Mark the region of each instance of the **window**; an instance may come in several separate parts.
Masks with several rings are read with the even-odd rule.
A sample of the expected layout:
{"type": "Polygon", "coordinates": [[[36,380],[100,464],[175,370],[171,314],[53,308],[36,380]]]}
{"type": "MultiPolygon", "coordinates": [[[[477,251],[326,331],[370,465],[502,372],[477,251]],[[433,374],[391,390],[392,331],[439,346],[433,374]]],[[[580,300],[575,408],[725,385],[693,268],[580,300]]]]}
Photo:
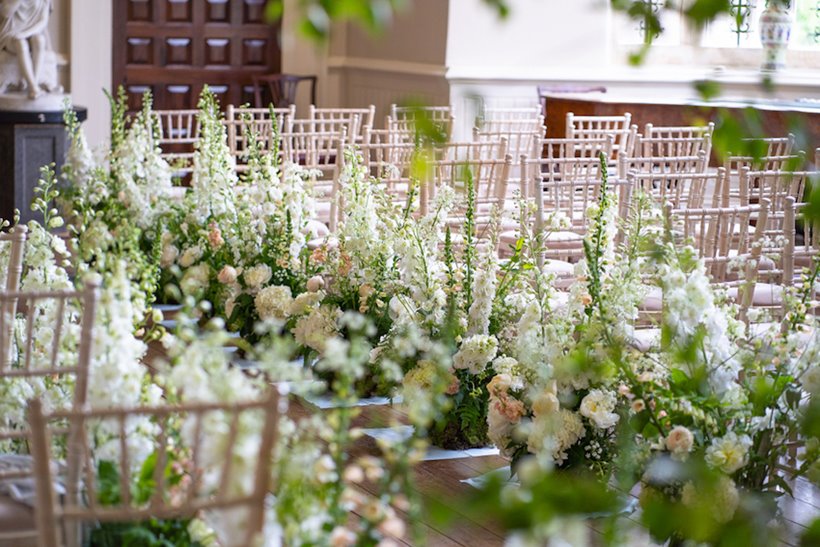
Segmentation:
{"type": "MultiPolygon", "coordinates": [[[[660,35],[652,37],[654,46],[672,46],[681,44],[682,30],[682,18],[679,10],[665,7],[665,0],[640,0],[647,4],[658,17],[663,31],[660,35]]],[[[631,19],[624,14],[620,14],[618,18],[618,42],[623,45],[639,45],[645,42],[646,35],[649,30],[644,22],[631,19]]]]}
{"type": "MultiPolygon", "coordinates": [[[[719,17],[703,31],[700,46],[719,48],[760,48],[759,22],[760,16],[766,5],[766,0],[730,0],[731,14],[719,17]]],[[[790,12],[793,22],[789,49],[795,50],[820,49],[820,0],[792,0],[792,8],[790,12]]]]}

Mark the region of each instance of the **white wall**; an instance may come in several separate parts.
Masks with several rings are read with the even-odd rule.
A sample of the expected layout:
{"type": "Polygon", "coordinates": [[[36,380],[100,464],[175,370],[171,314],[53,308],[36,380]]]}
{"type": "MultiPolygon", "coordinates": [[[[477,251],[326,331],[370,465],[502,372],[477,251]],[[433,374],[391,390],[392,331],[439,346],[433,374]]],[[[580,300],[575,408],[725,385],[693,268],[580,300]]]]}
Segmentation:
{"type": "Polygon", "coordinates": [[[481,72],[528,74],[552,66],[597,67],[608,59],[609,52],[607,0],[511,0],[509,17],[504,21],[481,0],[450,0],[448,26],[446,63],[451,70],[458,69],[460,75],[470,71],[481,72]]]}
{"type": "Polygon", "coordinates": [[[69,79],[69,91],[74,104],[88,108],[88,119],[83,125],[89,144],[93,147],[106,145],[110,137],[110,112],[108,102],[103,93],[103,89],[110,90],[112,79],[112,2],[96,0],[56,0],[55,3],[70,4],[70,9],[63,12],[70,12],[71,30],[70,36],[69,79]]]}

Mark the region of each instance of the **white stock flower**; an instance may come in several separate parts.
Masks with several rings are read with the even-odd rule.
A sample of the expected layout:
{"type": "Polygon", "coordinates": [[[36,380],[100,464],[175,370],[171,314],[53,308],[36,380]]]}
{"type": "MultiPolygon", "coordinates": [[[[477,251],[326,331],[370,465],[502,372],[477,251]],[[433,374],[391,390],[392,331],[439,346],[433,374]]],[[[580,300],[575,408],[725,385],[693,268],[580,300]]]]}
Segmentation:
{"type": "Polygon", "coordinates": [[[179,263],[182,268],[187,268],[191,266],[195,263],[202,257],[203,253],[202,248],[198,246],[194,246],[184,250],[181,257],[179,259],[179,263]]]}
{"type": "Polygon", "coordinates": [[[453,358],[453,367],[457,369],[467,369],[473,374],[478,374],[483,371],[487,364],[495,358],[497,353],[498,345],[497,339],[493,336],[481,335],[475,335],[466,339],[462,342],[458,351],[453,358]]]}

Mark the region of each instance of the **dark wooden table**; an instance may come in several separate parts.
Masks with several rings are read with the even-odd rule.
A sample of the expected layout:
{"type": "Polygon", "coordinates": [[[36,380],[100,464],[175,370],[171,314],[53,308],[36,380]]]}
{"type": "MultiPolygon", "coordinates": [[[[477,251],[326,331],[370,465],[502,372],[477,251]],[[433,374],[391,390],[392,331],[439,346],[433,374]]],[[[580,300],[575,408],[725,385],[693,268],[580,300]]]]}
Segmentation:
{"type": "Polygon", "coordinates": [[[566,114],[607,116],[622,115],[628,111],[632,116],[632,123],[638,125],[638,131],[642,132],[645,125],[650,123],[657,126],[704,125],[710,121],[716,122],[716,129],[720,130],[720,114],[740,120],[744,114],[759,118],[761,128],[765,136],[775,137],[786,136],[789,132],[805,136],[805,142],[798,142],[798,147],[804,150],[811,156],[815,148],[820,146],[820,101],[734,100],[717,100],[709,102],[704,101],[658,97],[631,97],[606,93],[585,93],[581,94],[555,93],[546,96],[546,113],[547,137],[556,138],[565,136],[566,114]]]}

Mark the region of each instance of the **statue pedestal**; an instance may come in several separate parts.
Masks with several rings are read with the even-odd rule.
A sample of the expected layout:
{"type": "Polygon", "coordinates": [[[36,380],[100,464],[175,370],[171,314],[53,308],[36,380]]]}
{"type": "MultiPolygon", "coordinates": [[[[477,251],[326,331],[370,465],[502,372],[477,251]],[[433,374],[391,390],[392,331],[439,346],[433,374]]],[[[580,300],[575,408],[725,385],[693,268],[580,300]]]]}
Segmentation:
{"type": "MultiPolygon", "coordinates": [[[[40,167],[53,162],[58,177],[65,158],[67,147],[67,137],[62,110],[37,111],[0,110],[0,218],[12,220],[15,209],[20,209],[22,223],[37,217],[30,207],[35,196],[34,190],[40,177],[40,167]]],[[[75,107],[79,121],[84,121],[87,117],[87,109],[83,107],[75,107]]]]}

